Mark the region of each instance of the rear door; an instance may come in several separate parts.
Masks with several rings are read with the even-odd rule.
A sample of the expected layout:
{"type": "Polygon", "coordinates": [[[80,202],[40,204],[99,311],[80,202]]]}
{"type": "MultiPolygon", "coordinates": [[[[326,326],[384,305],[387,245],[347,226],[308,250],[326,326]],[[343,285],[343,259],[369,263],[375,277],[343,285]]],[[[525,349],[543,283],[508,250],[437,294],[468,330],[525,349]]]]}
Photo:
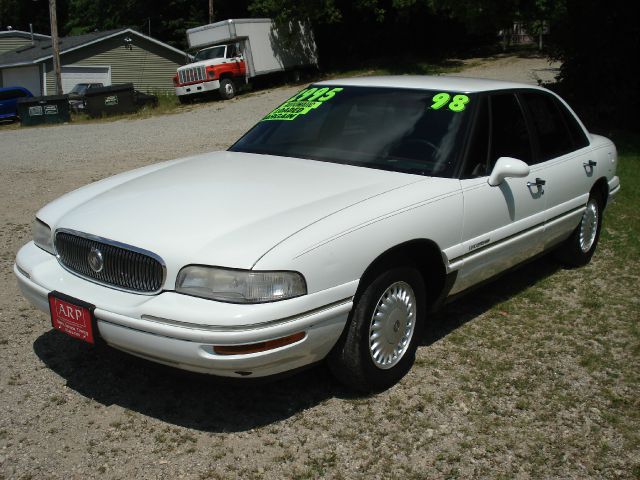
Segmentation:
{"type": "Polygon", "coordinates": [[[545,238],[547,246],[565,239],[578,224],[588,199],[589,191],[597,176],[598,163],[589,146],[589,141],[576,119],[556,97],[546,92],[533,90],[518,93],[530,121],[532,128],[535,154],[537,165],[544,169],[547,182],[545,193],[547,206],[545,238]]]}

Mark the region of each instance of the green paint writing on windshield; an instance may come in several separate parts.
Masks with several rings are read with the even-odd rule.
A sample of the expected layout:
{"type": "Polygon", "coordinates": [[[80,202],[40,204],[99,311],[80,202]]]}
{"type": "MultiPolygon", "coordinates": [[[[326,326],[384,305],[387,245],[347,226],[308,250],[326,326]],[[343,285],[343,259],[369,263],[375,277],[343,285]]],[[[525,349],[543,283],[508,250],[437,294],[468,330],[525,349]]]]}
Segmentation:
{"type": "Polygon", "coordinates": [[[441,92],[434,95],[431,100],[432,100],[433,104],[429,107],[434,110],[438,110],[447,105],[448,105],[449,110],[456,112],[460,112],[466,109],[466,105],[470,100],[468,96],[464,95],[456,95],[452,98],[450,94],[445,92],[441,92]]]}
{"type": "Polygon", "coordinates": [[[343,88],[327,88],[329,87],[319,88],[313,87],[300,92],[263,118],[262,121],[271,120],[295,120],[299,115],[304,115],[317,108],[343,90],[343,88]]]}

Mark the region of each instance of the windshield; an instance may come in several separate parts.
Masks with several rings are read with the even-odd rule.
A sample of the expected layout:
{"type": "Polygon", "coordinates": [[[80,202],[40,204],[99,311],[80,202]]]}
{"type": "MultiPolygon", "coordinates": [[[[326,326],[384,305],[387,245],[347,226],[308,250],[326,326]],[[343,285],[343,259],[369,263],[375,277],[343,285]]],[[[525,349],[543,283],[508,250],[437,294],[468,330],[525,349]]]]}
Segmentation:
{"type": "Polygon", "coordinates": [[[313,85],[290,99],[268,115],[231,147],[231,151],[295,157],[424,175],[447,177],[452,176],[460,153],[461,135],[468,120],[475,96],[454,92],[362,87],[326,87],[313,85]]]}
{"type": "Polygon", "coordinates": [[[69,93],[73,93],[82,94],[86,91],[89,84],[76,84],[69,93]]]}
{"type": "Polygon", "coordinates": [[[195,61],[200,61],[218,58],[224,58],[225,54],[225,46],[219,46],[217,47],[201,50],[197,52],[194,58],[195,61]]]}

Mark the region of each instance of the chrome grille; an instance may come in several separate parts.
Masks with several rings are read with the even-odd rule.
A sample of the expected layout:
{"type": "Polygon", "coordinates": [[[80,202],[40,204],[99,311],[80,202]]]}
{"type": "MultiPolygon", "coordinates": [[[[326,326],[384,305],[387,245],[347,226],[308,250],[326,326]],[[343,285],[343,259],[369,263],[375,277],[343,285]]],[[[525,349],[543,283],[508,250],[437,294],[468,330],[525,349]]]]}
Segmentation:
{"type": "Polygon", "coordinates": [[[127,248],[127,246],[108,243],[97,239],[89,238],[61,231],[56,234],[55,245],[60,263],[71,272],[105,285],[138,293],[152,293],[160,290],[164,279],[164,267],[159,259],[147,254],[127,248]],[[95,248],[101,252],[103,261],[103,267],[98,273],[91,268],[88,260],[89,254],[95,248]]]}
{"type": "Polygon", "coordinates": [[[178,71],[180,85],[181,84],[202,81],[206,80],[206,70],[204,66],[199,66],[197,67],[184,68],[178,71]]]}

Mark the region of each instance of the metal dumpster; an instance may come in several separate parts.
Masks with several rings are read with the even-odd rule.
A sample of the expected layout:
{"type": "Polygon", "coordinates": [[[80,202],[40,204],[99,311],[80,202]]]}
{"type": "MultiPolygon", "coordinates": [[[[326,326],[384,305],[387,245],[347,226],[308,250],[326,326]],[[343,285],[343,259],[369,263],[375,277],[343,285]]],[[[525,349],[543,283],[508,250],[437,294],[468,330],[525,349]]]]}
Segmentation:
{"type": "Polygon", "coordinates": [[[85,110],[88,115],[92,117],[97,117],[105,115],[109,115],[136,112],[138,107],[135,102],[134,93],[134,88],[132,83],[123,84],[89,89],[85,94],[85,110]]]}
{"type": "Polygon", "coordinates": [[[17,111],[22,126],[29,126],[43,124],[70,122],[70,109],[67,95],[53,95],[46,96],[22,98],[17,101],[17,111]]]}

